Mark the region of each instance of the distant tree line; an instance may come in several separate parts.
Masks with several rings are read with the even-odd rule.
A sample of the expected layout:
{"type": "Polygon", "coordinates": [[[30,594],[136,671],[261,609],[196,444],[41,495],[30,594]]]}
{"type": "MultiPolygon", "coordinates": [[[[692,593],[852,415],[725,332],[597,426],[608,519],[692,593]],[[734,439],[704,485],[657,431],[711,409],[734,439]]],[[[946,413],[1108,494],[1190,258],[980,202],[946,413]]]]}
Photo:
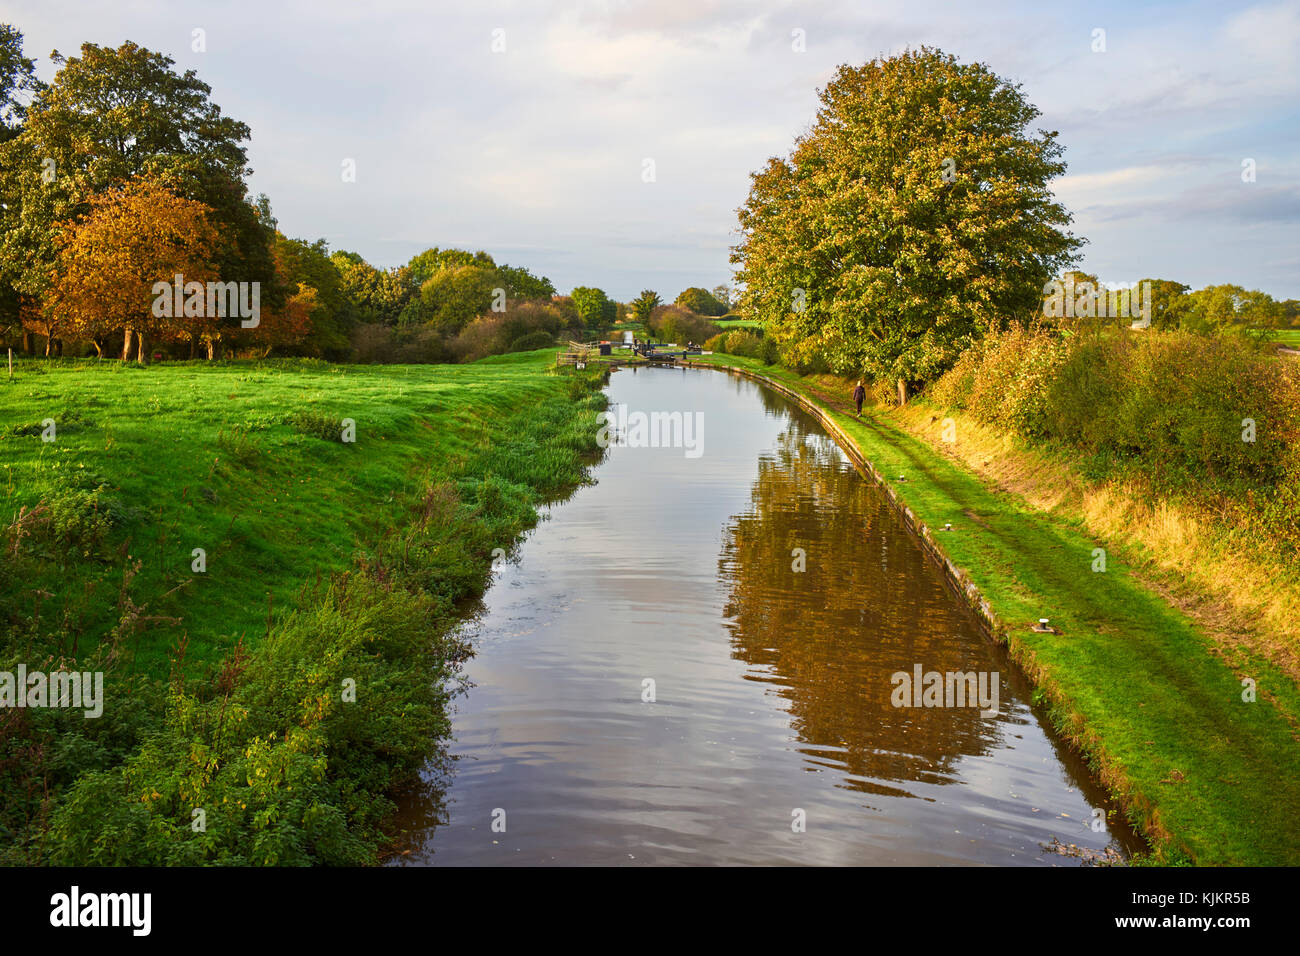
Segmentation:
{"type": "Polygon", "coordinates": [[[339,361],[457,361],[497,352],[550,345],[559,337],[611,326],[620,318],[620,306],[598,288],[580,287],[561,297],[551,281],[525,268],[497,262],[485,252],[431,247],[397,268],[374,267],[354,251],[331,251],[325,241],[290,238],[280,231],[267,196],[248,194],[247,125],[224,115],[194,71],[177,72],[173,59],[128,42],[115,49],[86,43],[76,57],[50,56],[58,71],[49,84],[37,79],[35,61],[23,54],[23,34],[12,25],[0,25],[0,343],[29,354],[114,356],[147,364],[155,355],[180,358],[278,354],[312,356],[339,361]]]}

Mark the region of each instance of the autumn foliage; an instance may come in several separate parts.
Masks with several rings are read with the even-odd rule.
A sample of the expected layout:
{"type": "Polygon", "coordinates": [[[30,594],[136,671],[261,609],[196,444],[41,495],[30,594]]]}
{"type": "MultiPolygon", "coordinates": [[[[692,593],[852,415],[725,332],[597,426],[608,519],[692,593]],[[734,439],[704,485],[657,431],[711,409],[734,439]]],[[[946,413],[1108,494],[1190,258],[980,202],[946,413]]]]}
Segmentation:
{"type": "Polygon", "coordinates": [[[126,329],[128,344],[135,335],[140,362],[147,362],[149,339],[215,332],[212,317],[155,316],[153,285],[182,274],[185,281],[207,282],[218,278],[213,262],[220,240],[207,205],[181,197],[153,179],[142,177],[90,199],[90,212],[78,223],[65,223],[60,239],[58,265],[45,306],[48,324],[58,315],[57,334],[98,342],[119,329],[126,329]]]}

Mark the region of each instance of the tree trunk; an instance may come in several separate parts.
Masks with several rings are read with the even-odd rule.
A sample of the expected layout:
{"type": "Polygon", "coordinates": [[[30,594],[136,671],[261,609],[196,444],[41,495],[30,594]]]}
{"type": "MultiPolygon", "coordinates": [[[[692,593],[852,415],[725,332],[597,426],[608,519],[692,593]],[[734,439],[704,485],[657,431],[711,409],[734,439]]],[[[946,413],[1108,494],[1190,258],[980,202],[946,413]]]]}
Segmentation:
{"type": "Polygon", "coordinates": [[[142,331],[137,334],[138,347],[137,360],[138,364],[146,367],[149,363],[147,335],[142,331]]]}
{"type": "Polygon", "coordinates": [[[900,378],[897,383],[899,401],[899,405],[902,406],[907,403],[907,383],[905,379],[900,378]]]}
{"type": "Polygon", "coordinates": [[[134,331],[127,327],[124,332],[124,342],[122,354],[122,362],[130,362],[133,343],[134,331]]]}

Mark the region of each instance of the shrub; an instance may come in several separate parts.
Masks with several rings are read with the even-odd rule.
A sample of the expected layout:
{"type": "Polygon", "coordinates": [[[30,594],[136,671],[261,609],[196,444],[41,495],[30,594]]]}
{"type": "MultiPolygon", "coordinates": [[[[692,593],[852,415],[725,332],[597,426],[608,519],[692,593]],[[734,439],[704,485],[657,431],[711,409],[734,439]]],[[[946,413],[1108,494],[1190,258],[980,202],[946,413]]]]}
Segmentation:
{"type": "Polygon", "coordinates": [[[652,311],[646,325],[651,335],[658,339],[684,345],[689,342],[702,343],[723,331],[715,323],[679,306],[659,306],[652,311]]]}
{"type": "Polygon", "coordinates": [[[573,307],[555,303],[524,302],[508,304],[506,312],[481,315],[475,319],[449,344],[450,351],[457,361],[466,362],[492,355],[550,346],[561,333],[573,335],[581,334],[581,318],[573,307]],[[534,344],[519,348],[516,344],[525,339],[534,344]]]}
{"type": "Polygon", "coordinates": [[[1276,357],[1240,336],[1204,336],[1181,332],[1123,332],[1084,340],[1062,338],[1050,332],[1013,326],[973,347],[931,389],[930,398],[942,407],[966,409],[974,418],[1029,439],[1055,441],[1084,455],[1091,477],[1103,477],[1116,468],[1133,469],[1158,490],[1234,502],[1279,533],[1295,537],[1300,529],[1300,366],[1289,359],[1276,357]]]}
{"type": "Polygon", "coordinates": [[[538,330],[520,337],[512,342],[508,348],[508,352],[519,352],[551,347],[554,343],[554,337],[550,332],[543,330],[538,330]]]}
{"type": "Polygon", "coordinates": [[[313,436],[328,441],[342,442],[342,419],[322,412],[304,409],[292,413],[285,418],[285,423],[299,433],[313,436]]]}
{"type": "Polygon", "coordinates": [[[725,351],[729,354],[753,358],[761,358],[762,344],[761,337],[748,330],[742,329],[737,329],[726,334],[726,347],[725,351]]]}

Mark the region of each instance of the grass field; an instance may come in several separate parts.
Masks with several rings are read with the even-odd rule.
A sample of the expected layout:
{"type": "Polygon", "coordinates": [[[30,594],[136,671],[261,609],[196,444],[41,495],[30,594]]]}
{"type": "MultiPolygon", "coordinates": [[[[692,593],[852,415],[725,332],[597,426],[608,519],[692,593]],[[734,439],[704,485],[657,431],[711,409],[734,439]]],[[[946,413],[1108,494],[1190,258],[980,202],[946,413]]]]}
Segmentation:
{"type": "Polygon", "coordinates": [[[348,367],[301,361],[163,364],[142,368],[111,362],[24,362],[0,387],[0,552],[0,669],[102,671],[103,714],[88,721],[81,712],[51,706],[6,710],[0,723],[0,864],[355,864],[376,862],[386,839],[391,792],[413,780],[450,732],[448,710],[468,648],[455,635],[465,602],[487,586],[491,566],[537,518],[536,504],[577,484],[594,452],[602,373],[554,372],[554,349],[461,365],[348,367]],[[190,827],[198,809],[206,813],[206,830],[190,827]]]}
{"type": "Polygon", "coordinates": [[[43,575],[2,596],[9,605],[61,619],[69,650],[85,651],[108,633],[125,563],[91,560],[87,550],[110,544],[141,564],[130,588],[158,620],[138,646],[137,666],[160,673],[170,648],[186,633],[191,660],[217,660],[241,638],[253,641],[266,630],[267,610],[286,607],[304,580],[349,565],[355,551],[399,521],[432,464],[452,473],[499,438],[509,422],[565,395],[563,381],[543,374],[550,351],[468,365],[348,367],[296,362],[161,365],[147,368],[117,364],[20,364],[12,384],[0,384],[0,448],[4,449],[0,512],[6,525],[41,502],[69,511],[89,509],[97,514],[81,552],[43,562],[43,575]],[[341,442],[344,418],[355,422],[355,442],[341,442]],[[41,441],[41,421],[55,422],[54,442],[41,441]],[[193,571],[195,548],[205,551],[206,572],[193,571]]]}
{"type": "Polygon", "coordinates": [[[1076,524],[1046,514],[992,485],[895,425],[887,408],[868,412],[856,421],[846,394],[827,394],[792,372],[744,358],[712,356],[703,361],[742,367],[793,387],[826,408],[883,476],[906,475],[906,481],[887,481],[921,522],[935,528],[951,521],[957,533],[939,536],[947,556],[973,580],[1002,626],[1002,637],[1037,685],[1059,729],[1088,755],[1102,782],[1111,788],[1152,843],[1156,862],[1291,865],[1300,864],[1300,763],[1294,686],[1277,686],[1285,677],[1274,670],[1253,674],[1262,685],[1274,682],[1274,699],[1244,703],[1242,681],[1190,619],[1139,582],[1120,559],[1113,556],[1105,573],[1091,572],[1097,541],[1076,524]],[[1040,617],[1049,617],[1062,634],[1036,634],[1028,626],[1040,617]]]}

